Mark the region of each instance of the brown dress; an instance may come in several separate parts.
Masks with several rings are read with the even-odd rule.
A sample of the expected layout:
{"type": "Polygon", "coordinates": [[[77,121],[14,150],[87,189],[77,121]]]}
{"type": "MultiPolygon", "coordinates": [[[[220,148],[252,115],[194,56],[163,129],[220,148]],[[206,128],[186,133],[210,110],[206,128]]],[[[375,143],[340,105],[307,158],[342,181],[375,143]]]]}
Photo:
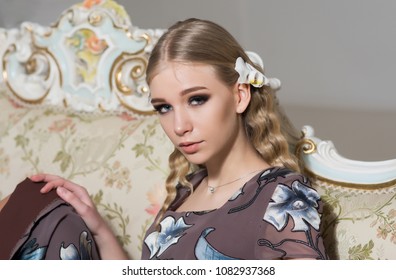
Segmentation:
{"type": "Polygon", "coordinates": [[[37,260],[77,260],[99,259],[99,255],[95,243],[91,234],[86,225],[81,218],[70,205],[58,197],[54,190],[45,195],[39,192],[44,183],[34,183],[29,178],[18,185],[10,197],[8,201],[0,213],[0,259],[37,260]]]}
{"type": "MultiPolygon", "coordinates": [[[[237,191],[222,207],[209,211],[175,212],[188,195],[188,188],[181,186],[177,187],[178,194],[175,200],[163,217],[159,227],[151,226],[145,235],[142,253],[142,259],[204,259],[215,260],[238,259],[281,259],[304,258],[325,259],[327,258],[319,230],[322,205],[319,195],[310,185],[306,177],[284,168],[275,167],[263,171],[257,174],[237,191]]],[[[196,187],[207,175],[204,169],[191,176],[190,182],[196,187]]]]}

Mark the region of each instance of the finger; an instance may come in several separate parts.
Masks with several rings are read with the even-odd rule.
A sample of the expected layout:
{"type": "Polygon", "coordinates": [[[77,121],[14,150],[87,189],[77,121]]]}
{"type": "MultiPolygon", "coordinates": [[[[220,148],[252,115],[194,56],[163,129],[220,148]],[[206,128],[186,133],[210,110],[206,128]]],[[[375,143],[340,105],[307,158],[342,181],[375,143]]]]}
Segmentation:
{"type": "Polygon", "coordinates": [[[52,180],[61,178],[61,177],[54,175],[42,173],[38,173],[40,174],[35,174],[29,177],[31,180],[36,182],[41,181],[46,181],[44,182],[52,181],[52,180]]]}
{"type": "Polygon", "coordinates": [[[70,204],[82,218],[90,229],[93,234],[96,234],[103,220],[97,211],[95,205],[88,205],[72,192],[67,189],[63,187],[58,187],[56,190],[58,195],[64,200],[70,204]]]}
{"type": "Polygon", "coordinates": [[[63,187],[70,191],[84,203],[89,206],[93,207],[94,204],[90,197],[90,196],[87,190],[83,187],[79,185],[73,183],[69,181],[66,181],[63,187]]]}
{"type": "Polygon", "coordinates": [[[46,193],[53,189],[54,189],[60,186],[64,186],[66,181],[62,178],[54,178],[54,179],[50,181],[46,181],[47,183],[41,188],[40,192],[42,193],[46,193]]]}
{"type": "Polygon", "coordinates": [[[85,188],[70,181],[66,180],[62,178],[57,178],[59,179],[53,179],[55,180],[49,182],[42,188],[42,192],[47,192],[53,189],[57,188],[62,187],[72,193],[77,197],[84,203],[90,206],[94,205],[90,197],[88,192],[85,188]]]}
{"type": "Polygon", "coordinates": [[[30,175],[29,179],[35,182],[39,182],[44,180],[45,176],[44,174],[35,174],[31,176],[30,175]]]}
{"type": "Polygon", "coordinates": [[[56,191],[59,196],[73,207],[79,215],[83,217],[87,215],[88,212],[89,214],[89,209],[90,207],[86,204],[77,196],[74,193],[63,187],[58,187],[56,191]]]}

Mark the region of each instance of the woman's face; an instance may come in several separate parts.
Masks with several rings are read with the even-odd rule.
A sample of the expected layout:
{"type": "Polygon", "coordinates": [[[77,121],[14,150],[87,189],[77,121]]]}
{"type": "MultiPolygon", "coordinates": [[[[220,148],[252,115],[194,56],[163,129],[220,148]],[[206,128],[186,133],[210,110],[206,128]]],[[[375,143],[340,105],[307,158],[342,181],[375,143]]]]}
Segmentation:
{"type": "Polygon", "coordinates": [[[150,84],[152,103],[159,115],[160,122],[165,132],[177,149],[179,149],[191,163],[205,165],[210,162],[214,162],[224,160],[235,145],[235,140],[242,129],[239,112],[240,108],[240,97],[238,85],[231,88],[218,79],[213,68],[203,64],[189,64],[168,62],[152,80],[150,84]]]}

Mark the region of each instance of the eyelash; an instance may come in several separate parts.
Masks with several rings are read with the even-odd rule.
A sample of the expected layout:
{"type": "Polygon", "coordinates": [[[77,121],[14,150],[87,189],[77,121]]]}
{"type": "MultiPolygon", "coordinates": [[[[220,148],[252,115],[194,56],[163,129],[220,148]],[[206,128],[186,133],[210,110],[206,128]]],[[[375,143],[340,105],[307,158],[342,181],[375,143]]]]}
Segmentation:
{"type": "MultiPolygon", "coordinates": [[[[196,95],[198,96],[193,96],[188,99],[188,104],[191,106],[199,106],[204,104],[208,101],[209,97],[210,96],[202,95],[196,95]]],[[[172,106],[168,104],[161,104],[157,105],[154,105],[154,110],[160,114],[161,115],[165,114],[171,110],[172,108],[172,106]]]]}
{"type": "Polygon", "coordinates": [[[209,97],[210,96],[202,95],[196,95],[198,96],[193,96],[189,98],[188,103],[189,101],[189,105],[196,106],[202,105],[208,101],[209,97]],[[198,103],[193,105],[192,103],[193,103],[195,102],[198,103]]]}
{"type": "Polygon", "coordinates": [[[164,114],[170,110],[169,108],[171,107],[170,105],[166,104],[159,104],[161,105],[156,105],[154,106],[154,110],[161,115],[164,114]],[[164,112],[166,111],[162,111],[167,107],[168,107],[168,111],[164,112]]]}

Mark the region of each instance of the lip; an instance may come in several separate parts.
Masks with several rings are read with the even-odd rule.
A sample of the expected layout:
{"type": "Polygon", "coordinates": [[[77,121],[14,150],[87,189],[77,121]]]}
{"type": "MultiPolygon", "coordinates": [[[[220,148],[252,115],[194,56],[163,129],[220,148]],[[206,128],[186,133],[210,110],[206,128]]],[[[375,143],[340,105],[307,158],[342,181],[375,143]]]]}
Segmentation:
{"type": "Polygon", "coordinates": [[[185,153],[187,154],[191,154],[195,153],[199,150],[199,146],[202,141],[197,141],[199,142],[183,142],[179,144],[179,148],[185,153]]]}

